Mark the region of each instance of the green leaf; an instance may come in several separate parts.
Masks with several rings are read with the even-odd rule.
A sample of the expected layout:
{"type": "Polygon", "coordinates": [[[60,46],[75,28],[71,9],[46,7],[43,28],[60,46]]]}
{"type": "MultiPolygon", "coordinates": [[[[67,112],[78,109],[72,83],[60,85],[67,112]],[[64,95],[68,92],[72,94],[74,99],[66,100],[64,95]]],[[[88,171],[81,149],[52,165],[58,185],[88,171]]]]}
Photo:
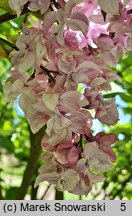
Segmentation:
{"type": "Polygon", "coordinates": [[[121,98],[126,102],[132,102],[132,95],[124,94],[120,94],[121,98]]]}
{"type": "Polygon", "coordinates": [[[1,44],[0,47],[0,57],[7,58],[8,58],[9,54],[9,53],[1,44]]]}
{"type": "Polygon", "coordinates": [[[1,148],[5,148],[9,153],[13,153],[14,151],[14,145],[13,144],[8,137],[4,138],[5,137],[0,137],[0,146],[1,148]]]}
{"type": "Polygon", "coordinates": [[[10,7],[9,8],[8,0],[0,0],[0,8],[2,8],[6,10],[7,11],[12,11],[10,7]]]}
{"type": "Polygon", "coordinates": [[[114,92],[112,93],[104,94],[103,97],[106,98],[112,98],[118,95],[121,95],[125,93],[119,92],[114,92]]]}
{"type": "Polygon", "coordinates": [[[19,188],[17,187],[11,187],[7,190],[5,198],[7,200],[15,200],[16,198],[17,193],[19,188]]]}
{"type": "Polygon", "coordinates": [[[106,12],[107,13],[114,15],[118,15],[119,7],[118,1],[112,0],[98,0],[98,3],[102,10],[106,12]]]}

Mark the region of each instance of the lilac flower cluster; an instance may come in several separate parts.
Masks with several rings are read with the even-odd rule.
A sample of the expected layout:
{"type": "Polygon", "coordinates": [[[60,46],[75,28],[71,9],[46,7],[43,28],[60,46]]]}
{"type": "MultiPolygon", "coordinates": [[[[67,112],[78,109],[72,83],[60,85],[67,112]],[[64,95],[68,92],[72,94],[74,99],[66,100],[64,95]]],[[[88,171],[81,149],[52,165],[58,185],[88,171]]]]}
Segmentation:
{"type": "Polygon", "coordinates": [[[44,17],[43,21],[39,22],[38,26],[28,28],[23,25],[22,33],[18,38],[16,44],[18,51],[13,51],[12,56],[13,69],[10,72],[11,76],[7,80],[4,86],[4,90],[7,101],[14,100],[20,95],[19,100],[19,104],[29,122],[32,132],[36,133],[46,124],[46,131],[41,141],[42,148],[46,150],[46,154],[42,159],[46,162],[39,170],[39,175],[36,180],[36,185],[43,181],[47,181],[56,185],[57,189],[61,191],[67,190],[70,192],[81,195],[83,194],[87,195],[91,189],[93,183],[100,182],[105,179],[101,173],[107,171],[112,168],[112,163],[116,159],[115,154],[111,148],[111,144],[115,143],[116,138],[113,133],[107,134],[101,132],[93,136],[91,130],[94,118],[107,125],[115,125],[118,120],[118,113],[113,99],[103,99],[102,91],[106,91],[111,89],[110,81],[121,81],[117,74],[107,66],[115,66],[127,51],[132,49],[132,16],[132,0],[64,0],[53,1],[47,0],[9,0],[10,7],[15,11],[19,17],[25,4],[29,1],[28,9],[32,11],[39,11],[44,17]],[[84,86],[83,93],[79,93],[78,88],[81,84],[84,86]]]}

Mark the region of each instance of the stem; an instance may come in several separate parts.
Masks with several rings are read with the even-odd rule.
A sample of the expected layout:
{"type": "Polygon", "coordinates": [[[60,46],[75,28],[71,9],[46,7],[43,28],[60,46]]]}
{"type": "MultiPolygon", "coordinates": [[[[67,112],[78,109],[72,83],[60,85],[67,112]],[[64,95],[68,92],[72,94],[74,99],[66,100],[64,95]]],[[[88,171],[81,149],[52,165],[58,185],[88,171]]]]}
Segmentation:
{"type": "Polygon", "coordinates": [[[31,131],[30,133],[31,147],[31,149],[30,154],[25,171],[23,177],[23,179],[16,198],[17,200],[21,200],[24,199],[25,196],[29,185],[31,184],[32,176],[34,175],[38,162],[39,156],[40,158],[41,151],[41,147],[40,143],[43,136],[45,132],[46,126],[44,126],[40,131],[35,134],[34,135],[31,131]]]}
{"type": "Polygon", "coordinates": [[[0,38],[0,44],[5,44],[10,47],[18,51],[19,49],[12,43],[2,38],[0,38]]]}
{"type": "MultiPolygon", "coordinates": [[[[4,23],[5,22],[9,21],[15,18],[17,18],[17,14],[12,14],[8,12],[2,15],[0,15],[0,24],[4,23]]],[[[19,15],[21,16],[29,13],[30,12],[28,8],[24,8],[21,14],[19,15]]]]}
{"type": "Polygon", "coordinates": [[[0,200],[3,200],[2,192],[2,188],[0,183],[0,200]]]}
{"type": "Polygon", "coordinates": [[[49,73],[51,72],[52,74],[52,71],[50,71],[41,65],[40,67],[45,73],[49,78],[51,82],[53,82],[55,85],[55,81],[54,77],[49,73]]]}
{"type": "Polygon", "coordinates": [[[35,180],[38,174],[39,163],[38,165],[37,163],[36,170],[35,169],[34,174],[32,178],[31,187],[31,200],[37,200],[37,196],[38,188],[40,186],[38,186],[35,188],[34,189],[35,180]]]}
{"type": "MultiPolygon", "coordinates": [[[[49,80],[55,84],[55,80],[54,77],[49,73],[52,73],[52,71],[50,71],[41,65],[40,67],[45,73],[49,78],[49,80]]],[[[8,41],[2,38],[0,38],[0,43],[3,42],[1,43],[5,44],[10,47],[16,50],[17,51],[19,51],[19,47],[18,49],[15,45],[8,41]]]]}
{"type": "MultiPolygon", "coordinates": [[[[1,180],[2,182],[1,175],[2,169],[0,167],[0,200],[3,200],[4,199],[2,195],[2,191],[1,180]]],[[[0,153],[0,158],[1,156],[1,151],[0,153]]],[[[1,161],[0,159],[0,163],[3,163],[1,161]]]]}
{"type": "Polygon", "coordinates": [[[56,188],[56,191],[55,200],[63,200],[64,199],[63,194],[63,192],[62,191],[58,191],[56,188]]]}
{"type": "Polygon", "coordinates": [[[45,200],[45,196],[46,196],[48,191],[49,191],[51,185],[49,184],[46,189],[41,199],[41,200],[45,200]]]}
{"type": "Polygon", "coordinates": [[[31,200],[36,200],[37,198],[38,185],[35,189],[34,187],[35,181],[32,181],[31,188],[31,200]]]}
{"type": "MultiPolygon", "coordinates": [[[[2,15],[0,15],[0,24],[4,23],[5,22],[9,21],[15,18],[17,18],[17,14],[16,13],[14,14],[8,12],[2,15]]],[[[21,13],[20,16],[24,15],[30,13],[28,12],[32,13],[32,11],[31,11],[27,8],[30,3],[31,2],[27,2],[27,3],[24,7],[24,8],[21,13]]],[[[57,8],[59,7],[59,4],[54,0],[52,1],[57,8]]],[[[53,10],[51,6],[50,8],[52,10],[53,10]]]]}
{"type": "Polygon", "coordinates": [[[82,200],[82,196],[80,194],[79,199],[80,200],[82,200]]]}

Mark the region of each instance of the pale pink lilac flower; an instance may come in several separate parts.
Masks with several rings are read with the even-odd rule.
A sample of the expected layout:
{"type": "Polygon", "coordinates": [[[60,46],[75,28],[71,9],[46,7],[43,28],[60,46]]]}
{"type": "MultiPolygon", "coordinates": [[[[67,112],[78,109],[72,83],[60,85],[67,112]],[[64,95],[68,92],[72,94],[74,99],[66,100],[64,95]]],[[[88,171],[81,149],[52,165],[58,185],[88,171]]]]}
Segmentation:
{"type": "MultiPolygon", "coordinates": [[[[36,186],[43,181],[47,181],[52,184],[56,185],[57,190],[66,191],[80,195],[87,195],[92,188],[93,184],[104,180],[104,176],[98,173],[102,173],[112,168],[112,162],[115,162],[116,156],[111,147],[116,141],[114,134],[106,134],[101,132],[93,136],[91,130],[94,118],[107,125],[115,125],[118,120],[118,113],[114,99],[104,99],[102,92],[111,90],[111,82],[115,80],[121,82],[120,77],[113,71],[107,68],[110,66],[115,66],[123,56],[125,52],[131,48],[131,27],[132,23],[131,6],[132,1],[123,0],[112,1],[106,0],[71,0],[67,1],[61,0],[57,1],[58,6],[49,8],[51,1],[47,0],[29,0],[28,9],[32,11],[40,11],[41,15],[44,14],[43,20],[39,21],[39,25],[29,28],[23,26],[22,31],[17,40],[16,45],[18,50],[11,53],[14,70],[10,70],[10,76],[7,80],[3,88],[7,101],[14,100],[19,96],[19,104],[24,112],[33,133],[37,133],[42,127],[46,127],[45,133],[41,141],[42,148],[46,151],[46,155],[41,159],[46,162],[39,170],[39,175],[36,180],[36,186]],[[81,93],[77,93],[81,84],[82,88],[81,93]],[[50,79],[48,73],[53,77],[50,79]]],[[[10,7],[16,12],[19,17],[27,1],[16,1],[9,0],[10,7]]]]}
{"type": "Polygon", "coordinates": [[[16,46],[18,47],[19,51],[15,51],[13,56],[12,59],[13,64],[16,66],[19,72],[25,72],[29,69],[33,67],[39,67],[44,56],[46,52],[46,47],[42,32],[35,28],[32,28],[28,29],[24,27],[23,28],[23,34],[19,36],[18,41],[17,39],[16,46]]]}
{"type": "Polygon", "coordinates": [[[98,146],[102,151],[109,155],[112,162],[115,162],[116,158],[116,156],[114,152],[113,152],[111,147],[110,145],[114,144],[116,142],[116,138],[114,134],[110,133],[111,134],[106,134],[102,132],[101,132],[97,134],[96,134],[95,138],[96,138],[98,146]]]}
{"type": "Polygon", "coordinates": [[[35,11],[40,10],[41,14],[45,13],[48,8],[49,8],[50,4],[50,0],[30,0],[31,3],[29,4],[28,9],[32,11],[35,11]]]}
{"type": "Polygon", "coordinates": [[[76,0],[78,1],[72,0],[71,0],[67,2],[65,6],[65,8],[63,11],[61,8],[57,11],[56,16],[56,20],[58,21],[59,25],[57,27],[57,40],[60,45],[63,45],[64,43],[63,30],[64,32],[65,27],[67,27],[75,31],[80,31],[85,35],[87,34],[88,28],[88,22],[87,18],[83,13],[79,12],[74,12],[72,13],[73,8],[82,1],[80,0],[76,0]]]}
{"type": "Polygon", "coordinates": [[[104,100],[102,95],[99,92],[98,94],[98,90],[96,88],[94,89],[87,89],[86,88],[84,96],[88,99],[89,103],[89,109],[95,109],[96,112],[95,117],[96,118],[100,120],[101,122],[109,125],[113,125],[117,122],[118,118],[118,112],[114,103],[114,100],[112,99],[108,100],[104,100]]]}
{"type": "Polygon", "coordinates": [[[17,16],[21,16],[20,15],[24,6],[28,1],[29,0],[9,0],[8,3],[12,10],[16,11],[17,16]]]}
{"type": "Polygon", "coordinates": [[[119,0],[98,0],[98,3],[102,10],[106,12],[107,13],[114,15],[118,15],[119,11],[119,0]]]}
{"type": "Polygon", "coordinates": [[[12,10],[16,11],[17,15],[17,16],[21,16],[20,15],[23,9],[27,2],[28,3],[29,1],[28,8],[28,9],[32,11],[36,11],[40,10],[41,14],[45,13],[46,11],[49,7],[51,2],[49,1],[51,0],[28,0],[30,1],[26,0],[10,0],[8,1],[10,8],[11,6],[12,10]]]}
{"type": "Polygon", "coordinates": [[[107,154],[104,154],[106,153],[100,151],[98,147],[96,142],[88,142],[85,146],[84,151],[82,153],[82,158],[85,158],[83,159],[82,159],[86,165],[86,166],[91,168],[92,170],[100,172],[105,172],[112,168],[112,163],[110,159],[107,154]]]}

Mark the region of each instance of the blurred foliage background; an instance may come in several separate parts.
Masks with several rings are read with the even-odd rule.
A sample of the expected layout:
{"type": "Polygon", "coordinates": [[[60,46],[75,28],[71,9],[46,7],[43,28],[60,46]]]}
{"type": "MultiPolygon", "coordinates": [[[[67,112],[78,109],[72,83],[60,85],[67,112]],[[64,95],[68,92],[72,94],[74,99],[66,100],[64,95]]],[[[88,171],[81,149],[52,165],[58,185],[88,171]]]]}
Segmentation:
{"type": "MultiPolygon", "coordinates": [[[[102,130],[106,132],[110,131],[115,133],[117,137],[117,141],[113,148],[117,156],[116,164],[115,162],[113,169],[105,174],[106,178],[105,182],[93,186],[93,191],[89,193],[88,197],[74,195],[67,192],[61,193],[55,190],[54,186],[43,183],[34,190],[34,182],[37,175],[37,170],[41,163],[38,159],[41,154],[41,150],[38,146],[38,154],[33,146],[34,142],[38,142],[38,139],[33,136],[30,130],[27,122],[22,112],[18,106],[17,100],[14,104],[5,103],[2,88],[4,82],[8,76],[7,72],[12,67],[10,61],[9,52],[13,49],[7,44],[5,44],[1,38],[9,41],[14,44],[24,21],[26,25],[30,25],[30,21],[34,22],[36,18],[35,16],[29,16],[25,15],[23,16],[0,24],[0,199],[4,199],[11,200],[20,198],[27,199],[54,199],[77,200],[90,200],[95,199],[99,200],[106,199],[119,199],[132,200],[132,114],[132,54],[131,52],[125,55],[118,65],[113,69],[119,74],[122,79],[123,83],[112,83],[112,92],[103,92],[106,98],[116,97],[116,102],[119,112],[119,122],[113,127],[108,128],[104,125],[99,124],[99,122],[95,122],[93,130],[96,133],[102,130]],[[33,152],[35,151],[37,160],[32,157],[33,152]],[[31,167],[28,167],[28,171],[24,172],[27,168],[29,162],[31,167]],[[38,162],[35,165],[35,159],[38,162]],[[26,187],[23,186],[27,183],[26,187]]],[[[3,14],[8,13],[6,4],[3,7],[0,1],[0,20],[2,15],[3,14]]]]}

